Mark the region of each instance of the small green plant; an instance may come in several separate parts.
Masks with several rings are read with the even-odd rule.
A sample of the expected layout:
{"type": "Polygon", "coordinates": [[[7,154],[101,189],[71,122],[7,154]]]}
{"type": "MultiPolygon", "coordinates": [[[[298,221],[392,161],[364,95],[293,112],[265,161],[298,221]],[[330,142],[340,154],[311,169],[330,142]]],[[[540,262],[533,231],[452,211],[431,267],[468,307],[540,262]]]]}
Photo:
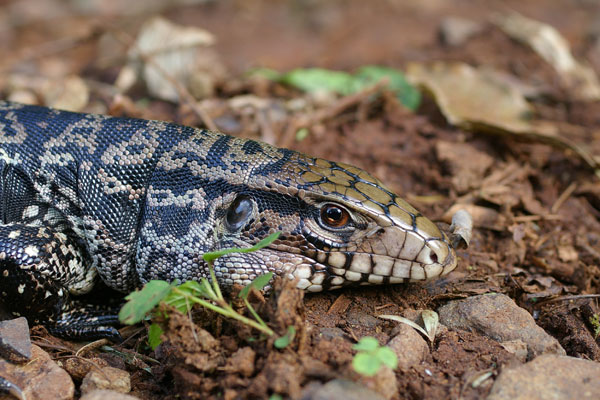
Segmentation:
{"type": "Polygon", "coordinates": [[[368,88],[385,79],[387,89],[392,91],[403,105],[411,110],[415,110],[419,107],[421,100],[421,94],[419,90],[409,83],[402,71],[392,68],[376,65],[368,65],[360,68],[353,73],[317,68],[302,68],[283,73],[270,69],[262,68],[253,70],[250,74],[261,76],[267,79],[291,86],[306,92],[327,91],[346,96],[368,88]]]}
{"type": "Polygon", "coordinates": [[[352,363],[354,370],[359,373],[366,376],[374,376],[384,364],[392,369],[396,369],[398,362],[397,355],[388,346],[381,346],[375,337],[367,336],[361,339],[358,343],[353,346],[353,349],[358,351],[354,357],[352,363]]]}
{"type": "MultiPolygon", "coordinates": [[[[213,264],[218,257],[233,253],[244,253],[256,251],[267,246],[277,239],[279,232],[269,236],[250,248],[232,248],[204,254],[203,259],[207,262],[211,281],[205,278],[200,281],[188,281],[182,284],[170,283],[158,280],[149,281],[141,290],[129,294],[126,298],[127,302],[120,311],[119,316],[120,321],[125,324],[134,324],[143,320],[161,301],[185,313],[190,311],[193,304],[197,304],[227,317],[235,319],[256,329],[267,336],[271,336],[275,334],[261,318],[247,299],[252,288],[259,290],[265,287],[273,276],[272,272],[257,277],[238,294],[243,301],[253,318],[249,318],[236,312],[231,305],[224,299],[215,275],[213,264]]],[[[161,341],[162,328],[154,322],[149,329],[149,344],[154,349],[161,341]]],[[[283,348],[292,341],[296,331],[293,326],[288,329],[287,334],[276,340],[276,347],[283,348]]]]}
{"type": "Polygon", "coordinates": [[[596,313],[589,317],[590,324],[592,325],[592,326],[594,330],[594,338],[597,339],[600,335],[600,314],[596,313]]]}

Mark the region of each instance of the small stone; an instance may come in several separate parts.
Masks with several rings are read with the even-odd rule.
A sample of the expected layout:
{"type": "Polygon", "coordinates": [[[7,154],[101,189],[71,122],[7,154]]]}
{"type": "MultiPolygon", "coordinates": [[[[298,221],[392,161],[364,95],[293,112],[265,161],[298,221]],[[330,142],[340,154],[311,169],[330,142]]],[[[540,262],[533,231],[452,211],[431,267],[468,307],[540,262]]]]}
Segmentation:
{"type": "Polygon", "coordinates": [[[346,321],[352,325],[364,326],[362,327],[372,328],[382,323],[382,320],[375,317],[368,313],[356,310],[352,310],[347,313],[346,321]]]}
{"type": "Polygon", "coordinates": [[[386,366],[382,366],[374,376],[369,377],[365,376],[361,376],[360,381],[362,383],[368,388],[380,394],[384,399],[389,400],[398,392],[398,386],[394,371],[390,368],[386,366]]]}
{"type": "Polygon", "coordinates": [[[109,366],[106,360],[97,357],[90,359],[84,359],[77,357],[72,357],[65,360],[63,364],[63,368],[68,372],[71,377],[77,381],[81,381],[92,369],[96,368],[109,366]]]}
{"type": "Polygon", "coordinates": [[[572,357],[548,354],[540,356],[529,362],[514,368],[503,370],[493,385],[487,400],[531,400],[554,399],[597,399],[600,392],[600,364],[596,362],[572,357]]]}
{"type": "Polygon", "coordinates": [[[345,332],[341,329],[336,327],[323,327],[319,329],[319,338],[322,338],[327,340],[331,340],[337,337],[343,338],[345,336],[345,332]]]}
{"type": "Polygon", "coordinates": [[[444,18],[440,24],[439,33],[440,41],[444,44],[452,46],[458,46],[464,43],[470,38],[482,30],[482,26],[481,24],[471,20],[458,17],[450,16],[444,18]]]}
{"type": "Polygon", "coordinates": [[[28,324],[26,318],[22,317],[14,319],[0,322],[0,357],[15,363],[25,362],[31,359],[31,344],[28,324]]]}
{"type": "Polygon", "coordinates": [[[519,339],[515,340],[512,340],[499,343],[505,350],[514,355],[520,362],[525,363],[527,359],[528,352],[526,343],[519,339]]]}
{"type": "Polygon", "coordinates": [[[420,364],[426,358],[430,351],[427,343],[419,333],[413,328],[405,324],[399,324],[394,330],[398,333],[386,344],[396,353],[398,360],[398,367],[403,370],[407,370],[413,366],[420,364]]]}
{"type": "Polygon", "coordinates": [[[125,371],[117,368],[109,367],[104,367],[99,370],[93,369],[84,377],[80,389],[83,395],[98,389],[106,389],[116,391],[122,393],[127,393],[131,391],[130,375],[125,371]]]}
{"type": "Polygon", "coordinates": [[[567,354],[557,340],[548,334],[536,324],[532,316],[525,310],[517,306],[514,301],[504,294],[487,294],[485,295],[473,296],[463,300],[452,301],[438,309],[440,322],[448,327],[455,329],[460,329],[483,334],[499,342],[503,342],[515,340],[520,340],[526,343],[528,351],[528,360],[536,356],[548,353],[562,355],[567,354]]]}
{"type": "Polygon", "coordinates": [[[336,379],[330,381],[323,385],[314,382],[307,385],[300,397],[301,400],[362,400],[366,399],[373,400],[385,400],[382,396],[368,388],[358,383],[349,380],[341,379],[336,379]]]}
{"type": "Polygon", "coordinates": [[[115,391],[111,390],[101,389],[96,389],[82,396],[80,400],[137,400],[137,398],[133,396],[115,391]]]}
{"type": "Polygon", "coordinates": [[[74,397],[75,387],[71,378],[67,372],[61,368],[52,360],[48,354],[36,345],[31,345],[31,361],[21,365],[14,364],[4,360],[0,359],[0,376],[12,383],[20,388],[25,398],[29,399],[48,400],[69,400],[74,397]]]}

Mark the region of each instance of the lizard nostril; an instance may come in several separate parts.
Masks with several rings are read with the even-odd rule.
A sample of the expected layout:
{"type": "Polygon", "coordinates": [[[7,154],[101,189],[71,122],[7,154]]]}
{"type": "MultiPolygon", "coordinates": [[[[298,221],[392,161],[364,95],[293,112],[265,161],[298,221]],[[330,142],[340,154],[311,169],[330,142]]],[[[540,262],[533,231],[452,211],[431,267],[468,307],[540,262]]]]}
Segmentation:
{"type": "Polygon", "coordinates": [[[438,257],[436,253],[432,253],[430,256],[432,263],[438,263],[438,257]]]}

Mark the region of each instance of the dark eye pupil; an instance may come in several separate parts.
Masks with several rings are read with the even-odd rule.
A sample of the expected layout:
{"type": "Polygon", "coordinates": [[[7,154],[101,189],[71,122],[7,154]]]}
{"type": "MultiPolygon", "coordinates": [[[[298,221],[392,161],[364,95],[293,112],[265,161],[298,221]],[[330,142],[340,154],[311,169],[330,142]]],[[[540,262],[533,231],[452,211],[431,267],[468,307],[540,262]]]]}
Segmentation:
{"type": "Polygon", "coordinates": [[[231,205],[228,211],[226,216],[226,220],[228,227],[232,230],[236,230],[242,227],[252,213],[252,201],[246,196],[239,196],[231,205]]]}
{"type": "Polygon", "coordinates": [[[326,226],[334,228],[340,228],[344,226],[349,222],[350,218],[348,211],[341,207],[331,204],[329,204],[324,206],[321,210],[321,220],[326,226]]]}
{"type": "Polygon", "coordinates": [[[343,216],[343,212],[340,208],[336,207],[330,207],[326,209],[326,215],[327,219],[331,220],[336,222],[341,220],[343,216]]]}

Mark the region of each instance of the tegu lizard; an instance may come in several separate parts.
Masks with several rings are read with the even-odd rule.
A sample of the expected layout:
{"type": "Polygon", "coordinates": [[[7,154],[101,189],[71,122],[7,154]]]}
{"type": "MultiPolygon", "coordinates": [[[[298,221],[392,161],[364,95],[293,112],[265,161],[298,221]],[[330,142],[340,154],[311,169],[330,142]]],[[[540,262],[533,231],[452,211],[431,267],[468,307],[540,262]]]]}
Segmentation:
{"type": "Polygon", "coordinates": [[[245,284],[267,271],[297,280],[297,287],[314,292],[355,284],[389,284],[430,279],[452,272],[458,259],[444,232],[368,173],[351,165],[321,159],[251,140],[165,122],[66,112],[42,107],[0,102],[0,295],[11,312],[47,326],[51,333],[73,338],[117,337],[115,311],[81,303],[77,297],[89,291],[98,279],[117,291],[130,292],[152,279],[187,281],[209,276],[202,254],[230,247],[249,247],[275,231],[282,234],[269,246],[253,253],[225,255],[214,262],[215,273],[221,285],[245,284]]]}

